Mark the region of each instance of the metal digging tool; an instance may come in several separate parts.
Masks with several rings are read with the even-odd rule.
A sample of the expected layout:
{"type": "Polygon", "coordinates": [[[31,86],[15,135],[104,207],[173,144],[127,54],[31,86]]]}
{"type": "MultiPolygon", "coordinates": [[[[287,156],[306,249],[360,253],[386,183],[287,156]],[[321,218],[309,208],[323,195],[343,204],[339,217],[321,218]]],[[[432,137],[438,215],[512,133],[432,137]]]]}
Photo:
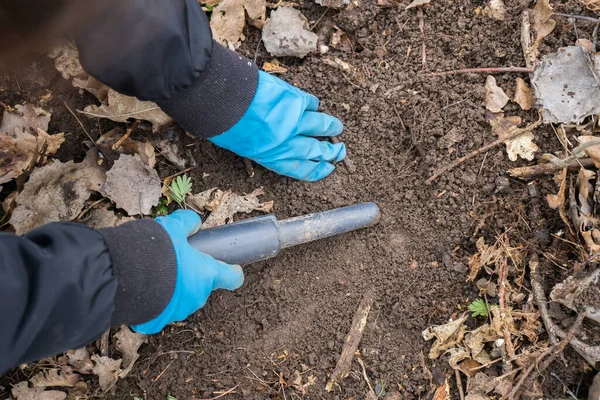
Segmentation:
{"type": "Polygon", "coordinates": [[[378,221],[380,213],[378,206],[371,202],[336,209],[278,221],[274,215],[270,215],[245,220],[200,231],[188,239],[189,243],[198,250],[219,260],[230,264],[245,265],[275,257],[283,249],[348,232],[372,225],[378,221]]]}

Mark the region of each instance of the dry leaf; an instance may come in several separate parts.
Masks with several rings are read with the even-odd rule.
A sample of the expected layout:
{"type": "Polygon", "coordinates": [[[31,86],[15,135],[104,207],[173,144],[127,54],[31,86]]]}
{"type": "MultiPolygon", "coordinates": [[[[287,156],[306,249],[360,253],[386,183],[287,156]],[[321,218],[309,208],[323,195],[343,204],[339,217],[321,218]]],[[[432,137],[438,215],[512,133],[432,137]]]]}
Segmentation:
{"type": "Polygon", "coordinates": [[[15,400],[64,400],[67,398],[67,394],[63,392],[54,390],[49,390],[47,391],[42,388],[35,388],[37,387],[30,388],[27,381],[20,382],[12,386],[11,390],[12,396],[14,396],[15,400]]]}
{"type": "Polygon", "coordinates": [[[458,369],[463,372],[466,376],[470,378],[474,376],[477,372],[478,368],[482,365],[481,364],[474,360],[470,358],[463,360],[460,364],[459,363],[458,369]]]}
{"type": "Polygon", "coordinates": [[[334,31],[331,38],[329,45],[330,46],[336,49],[347,52],[352,52],[354,47],[352,42],[346,33],[338,27],[334,25],[334,31]]]}
{"type": "Polygon", "coordinates": [[[204,229],[233,222],[234,215],[238,213],[249,213],[253,211],[261,211],[266,213],[270,212],[273,206],[273,201],[261,203],[257,196],[264,194],[264,189],[260,188],[249,194],[241,195],[236,194],[231,191],[223,192],[218,189],[211,189],[195,195],[188,196],[187,201],[195,208],[199,210],[208,210],[212,212],[202,225],[202,229],[204,229]]]}
{"type": "Polygon", "coordinates": [[[405,7],[405,11],[406,10],[424,5],[428,4],[432,1],[430,0],[413,0],[409,5],[405,7]]]}
{"type": "Polygon", "coordinates": [[[125,378],[132,369],[134,364],[140,356],[137,351],[142,344],[147,342],[147,336],[130,330],[127,326],[123,325],[115,336],[117,338],[116,349],[123,355],[123,362],[122,366],[124,369],[119,375],[120,378],[125,378]]]}
{"type": "Polygon", "coordinates": [[[346,5],[350,4],[350,0],[315,0],[315,4],[316,3],[324,7],[333,8],[341,8],[346,5]]]}
{"type": "Polygon", "coordinates": [[[450,392],[450,388],[447,379],[446,379],[445,383],[437,388],[433,395],[432,400],[451,400],[450,392]]]}
{"type": "Polygon", "coordinates": [[[286,68],[281,66],[277,63],[271,62],[264,62],[262,68],[263,71],[273,74],[283,74],[287,72],[289,70],[286,68]]]}
{"type": "MultiPolygon", "coordinates": [[[[592,11],[596,12],[598,15],[600,12],[600,0],[580,0],[580,1],[584,6],[592,11]]],[[[600,384],[600,379],[596,379],[600,384]]],[[[597,377],[600,376],[600,375],[597,375],[597,377]]],[[[599,388],[600,390],[600,386],[599,384],[599,388]]],[[[597,397],[600,398],[600,396],[597,397]]]]}
{"type": "Polygon", "coordinates": [[[266,4],[265,0],[246,0],[242,1],[236,0],[214,0],[212,1],[202,1],[203,4],[217,5],[212,12],[210,23],[214,40],[230,48],[237,48],[245,38],[243,31],[245,24],[245,15],[247,13],[250,20],[259,21],[264,21],[266,14],[266,4]]]}
{"type": "Polygon", "coordinates": [[[0,161],[0,184],[5,183],[19,176],[32,168],[42,152],[46,154],[55,154],[65,139],[63,133],[51,135],[46,133],[50,119],[50,113],[30,104],[14,106],[22,115],[5,111],[0,126],[0,161]]]}
{"type": "Polygon", "coordinates": [[[105,85],[88,74],[83,68],[80,63],[78,50],[74,41],[69,40],[53,48],[48,55],[54,62],[55,68],[60,72],[64,79],[71,80],[72,85],[86,90],[91,93],[102,102],[107,98],[109,88],[105,85]]]}
{"type": "Polygon", "coordinates": [[[181,152],[177,142],[173,140],[163,139],[155,140],[152,142],[153,146],[157,147],[161,155],[174,165],[181,170],[184,170],[188,164],[193,167],[195,167],[196,163],[192,156],[188,158],[181,152]]]}
{"type": "Polygon", "coordinates": [[[543,39],[553,31],[556,25],[556,21],[552,20],[551,18],[554,12],[548,0],[538,0],[534,8],[531,13],[533,18],[533,26],[537,35],[533,48],[537,50],[543,39]]]}
{"type": "Polygon", "coordinates": [[[434,359],[438,358],[442,352],[451,348],[462,341],[466,331],[464,324],[468,316],[466,314],[454,321],[452,321],[444,325],[430,327],[423,331],[422,335],[427,342],[432,339],[436,339],[432,346],[429,353],[429,358],[434,359]]]}
{"type": "MultiPolygon", "coordinates": [[[[532,132],[527,132],[514,139],[505,142],[508,156],[511,161],[516,161],[520,157],[529,161],[534,160],[535,154],[539,149],[533,141],[535,137],[532,132]]],[[[492,128],[492,132],[500,138],[508,137],[521,123],[521,118],[517,116],[506,117],[501,113],[491,115],[487,115],[488,120],[492,128]]]]}
{"type": "Polygon", "coordinates": [[[523,110],[531,110],[533,103],[533,96],[532,92],[530,88],[525,81],[521,78],[516,78],[516,88],[514,97],[513,101],[517,103],[523,110]]]}
{"type": "Polygon", "coordinates": [[[81,219],[78,221],[92,228],[97,229],[112,227],[118,226],[124,223],[135,220],[134,218],[117,216],[114,211],[108,210],[108,205],[103,205],[105,206],[99,208],[95,208],[91,210],[81,219]]]}
{"type": "Polygon", "coordinates": [[[489,75],[486,80],[485,91],[485,102],[486,108],[490,111],[494,113],[498,113],[502,111],[503,107],[509,102],[509,98],[503,90],[497,85],[496,80],[493,76],[489,75]]]}
{"type": "Polygon", "coordinates": [[[158,107],[155,103],[147,101],[141,101],[136,98],[123,95],[111,89],[109,89],[107,99],[107,104],[99,106],[91,105],[85,107],[83,113],[89,117],[107,118],[117,122],[125,122],[132,118],[151,122],[154,131],[158,131],[162,128],[172,124],[173,120],[158,107]]]}
{"type": "Polygon", "coordinates": [[[69,390],[67,399],[70,400],[87,400],[91,397],[89,394],[89,388],[87,383],[82,381],[79,381],[73,388],[69,390]]]}
{"type": "MultiPolygon", "coordinates": [[[[592,159],[596,167],[599,168],[600,166],[600,145],[595,145],[597,146],[592,146],[585,149],[584,151],[587,156],[592,159]]],[[[598,139],[598,137],[588,135],[578,136],[577,141],[578,139],[579,143],[583,143],[587,142],[591,140],[598,139]]]]}
{"type": "Polygon", "coordinates": [[[79,380],[79,375],[75,374],[68,374],[58,369],[50,369],[39,373],[30,379],[31,384],[35,387],[43,388],[50,387],[73,387],[79,380]]]}
{"type": "Polygon", "coordinates": [[[145,165],[142,161],[138,154],[132,155],[121,155],[110,170],[106,174],[106,181],[101,189],[101,193],[115,203],[117,207],[123,209],[131,216],[140,214],[145,215],[150,214],[152,207],[157,205],[161,196],[161,182],[156,170],[145,165]]]}
{"type": "MultiPolygon", "coordinates": [[[[600,59],[598,55],[589,56],[580,46],[567,46],[559,49],[556,53],[545,56],[534,72],[531,82],[537,101],[536,106],[541,109],[543,118],[545,123],[580,123],[589,116],[600,114],[600,90],[594,74],[590,67],[591,63],[598,66],[600,59]],[[591,61],[588,57],[592,57],[591,61]]],[[[600,68],[596,67],[595,75],[600,75],[600,68]]]]}
{"type": "Polygon", "coordinates": [[[101,356],[94,354],[91,358],[95,363],[93,370],[93,373],[99,377],[99,385],[102,390],[106,391],[114,386],[119,378],[120,368],[122,360],[121,359],[115,360],[105,356],[101,356]]]}
{"type": "Polygon", "coordinates": [[[464,338],[463,343],[470,352],[472,359],[480,364],[486,364],[492,361],[488,353],[484,349],[485,343],[492,342],[499,338],[498,334],[494,332],[488,324],[485,324],[471,332],[467,333],[464,338]]]}
{"type": "Polygon", "coordinates": [[[197,194],[192,195],[188,195],[188,196],[186,201],[195,208],[199,210],[214,211],[220,203],[223,198],[224,192],[217,188],[213,188],[197,194]]]}
{"type": "Polygon", "coordinates": [[[96,143],[104,155],[111,160],[115,160],[119,158],[119,155],[124,154],[130,155],[137,154],[139,155],[144,164],[152,168],[155,166],[156,160],[154,146],[148,142],[141,142],[128,138],[117,148],[113,150],[113,145],[117,143],[126,132],[123,128],[117,127],[106,133],[99,138],[96,143]]]}
{"type": "Polygon", "coordinates": [[[598,301],[598,293],[600,293],[600,288],[599,284],[600,278],[600,269],[597,269],[585,275],[576,277],[572,275],[568,277],[562,282],[555,285],[551,292],[550,296],[551,300],[559,303],[572,310],[580,312],[586,312],[586,317],[600,323],[600,309],[598,301]]]}
{"type": "Polygon", "coordinates": [[[83,208],[86,201],[94,191],[99,191],[106,178],[104,171],[97,165],[97,157],[94,149],[89,152],[85,160],[81,163],[53,161],[55,163],[34,170],[23,190],[15,199],[17,205],[12,214],[10,224],[14,227],[17,234],[21,235],[37,227],[53,221],[70,221],[75,219],[83,208]]]}
{"type": "Polygon", "coordinates": [[[291,7],[280,7],[272,11],[264,26],[262,34],[262,39],[266,49],[273,56],[292,56],[302,58],[317,49],[318,35],[309,30],[308,20],[301,12],[291,7]]]}
{"type": "Polygon", "coordinates": [[[288,385],[304,395],[307,393],[307,389],[311,386],[316,382],[316,378],[312,375],[308,376],[307,381],[304,385],[302,382],[302,377],[301,373],[297,370],[295,370],[288,384],[288,385]]]}
{"type": "Polygon", "coordinates": [[[91,374],[93,369],[93,364],[90,357],[89,353],[86,348],[82,348],[74,350],[70,350],[65,353],[68,359],[68,364],[74,368],[77,371],[83,374],[91,374]]]}
{"type": "Polygon", "coordinates": [[[495,20],[502,21],[506,21],[506,14],[507,10],[503,0],[490,0],[487,6],[482,10],[482,14],[487,17],[495,20]]]}

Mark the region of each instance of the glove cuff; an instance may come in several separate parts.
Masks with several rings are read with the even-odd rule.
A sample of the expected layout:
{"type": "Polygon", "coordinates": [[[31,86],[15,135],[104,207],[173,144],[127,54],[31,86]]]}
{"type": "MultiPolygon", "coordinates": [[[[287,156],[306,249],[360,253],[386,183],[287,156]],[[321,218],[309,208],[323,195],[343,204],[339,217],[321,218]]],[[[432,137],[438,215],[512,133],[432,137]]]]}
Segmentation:
{"type": "Polygon", "coordinates": [[[215,136],[227,131],[237,123],[246,112],[254,97],[258,86],[258,68],[251,61],[213,41],[212,54],[211,59],[192,85],[180,91],[167,100],[157,102],[161,109],[181,125],[186,131],[195,136],[207,138],[215,136]]]}
{"type": "Polygon", "coordinates": [[[165,230],[156,221],[149,219],[142,219],[124,224],[114,228],[99,229],[108,247],[114,271],[118,281],[118,287],[115,299],[115,310],[112,317],[112,325],[126,324],[131,325],[138,324],[151,320],[160,314],[169,303],[174,292],[177,275],[177,263],[176,256],[171,239],[165,230]]]}

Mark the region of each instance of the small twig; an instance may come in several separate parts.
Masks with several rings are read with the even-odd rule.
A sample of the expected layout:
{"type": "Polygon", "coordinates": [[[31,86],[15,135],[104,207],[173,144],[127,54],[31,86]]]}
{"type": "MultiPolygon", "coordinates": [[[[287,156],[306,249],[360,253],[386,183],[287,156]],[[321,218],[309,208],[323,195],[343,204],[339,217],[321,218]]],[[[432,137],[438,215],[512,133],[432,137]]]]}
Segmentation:
{"type": "Polygon", "coordinates": [[[577,396],[571,391],[568,387],[560,378],[556,373],[552,372],[549,374],[554,378],[560,383],[561,383],[564,389],[573,399],[578,400],[577,396]]]}
{"type": "MultiPolygon", "coordinates": [[[[519,167],[508,170],[508,174],[512,177],[525,179],[529,179],[540,175],[553,174],[561,170],[561,167],[552,163],[545,163],[531,166],[519,167]]],[[[567,168],[571,170],[577,170],[581,167],[588,168],[595,166],[594,161],[588,158],[573,161],[567,165],[567,168]]]]}
{"type": "Polygon", "coordinates": [[[424,30],[424,15],[423,11],[420,7],[417,11],[417,15],[419,20],[419,29],[421,33],[422,39],[422,70],[425,71],[427,62],[426,51],[425,35],[424,30]]]}
{"type": "Polygon", "coordinates": [[[570,329],[565,338],[555,345],[548,348],[522,373],[517,384],[516,384],[511,392],[507,397],[509,399],[519,399],[523,391],[527,390],[538,376],[542,374],[555,359],[559,355],[563,352],[568,343],[575,337],[576,331],[580,328],[585,317],[585,312],[578,315],[576,320],[570,329]],[[537,368],[537,374],[531,375],[532,371],[537,368]]]}
{"type": "Polygon", "coordinates": [[[528,68],[534,68],[537,62],[537,49],[534,49],[531,43],[531,28],[530,15],[529,10],[525,10],[522,12],[521,33],[521,44],[526,66],[528,68]]]}
{"type": "Polygon", "coordinates": [[[176,354],[181,353],[192,354],[196,354],[196,352],[187,350],[176,350],[172,351],[162,352],[156,355],[156,357],[157,357],[169,354],[176,354]]]}
{"type": "Polygon", "coordinates": [[[77,121],[86,135],[96,148],[100,154],[101,153],[104,157],[104,158],[110,161],[111,161],[111,158],[106,155],[100,148],[87,130],[82,123],[75,113],[72,110],[65,101],[63,103],[67,109],[73,116],[77,121]]]}
{"type": "Polygon", "coordinates": [[[4,108],[7,112],[19,115],[19,116],[23,116],[24,115],[22,112],[7,104],[2,101],[0,101],[0,106],[4,108]]]}
{"type": "MultiPolygon", "coordinates": [[[[506,313],[505,302],[507,282],[508,270],[508,261],[505,257],[500,265],[499,284],[499,307],[500,315],[502,322],[503,329],[504,343],[506,347],[507,354],[510,360],[512,360],[516,358],[514,347],[511,338],[511,336],[508,324],[505,320],[506,313]]],[[[507,368],[505,372],[509,370],[511,368],[507,368]]],[[[510,364],[510,361],[507,363],[510,364]]]]}
{"type": "Polygon", "coordinates": [[[533,69],[525,67],[490,67],[488,68],[470,68],[448,71],[432,73],[425,74],[422,76],[431,77],[436,77],[452,75],[456,74],[473,73],[509,73],[513,72],[518,73],[533,73],[533,69]]]}
{"type": "Polygon", "coordinates": [[[163,180],[163,181],[174,178],[180,175],[182,175],[192,170],[193,168],[194,167],[190,167],[171,175],[161,179],[163,180]]]}
{"type": "MultiPolygon", "coordinates": [[[[342,160],[342,163],[346,169],[349,173],[353,173],[356,172],[356,168],[354,164],[350,159],[346,153],[346,157],[342,160]]],[[[330,138],[332,143],[336,144],[341,143],[339,139],[334,136],[330,138]]]]}
{"type": "Polygon", "coordinates": [[[79,221],[82,217],[99,204],[108,199],[104,198],[103,198],[94,202],[87,208],[82,211],[81,212],[76,218],[75,220],[79,221]]]}
{"type": "MultiPolygon", "coordinates": [[[[565,338],[568,334],[552,321],[547,306],[548,302],[541,281],[541,277],[539,271],[539,263],[537,254],[534,254],[529,263],[530,269],[532,291],[543,322],[552,344],[558,342],[557,337],[565,338]]],[[[571,346],[589,363],[593,365],[600,361],[600,346],[590,346],[576,338],[572,338],[570,341],[571,346]]]]}
{"type": "Polygon", "coordinates": [[[176,360],[172,360],[163,371],[154,379],[152,383],[156,382],[159,379],[163,376],[168,369],[173,363],[176,360]]]}
{"type": "Polygon", "coordinates": [[[465,400],[464,390],[462,385],[462,381],[459,370],[455,368],[455,372],[456,382],[459,393],[460,400],[465,400]]]}
{"type": "Polygon", "coordinates": [[[337,384],[348,375],[351,366],[352,360],[362,337],[369,313],[374,301],[375,289],[369,289],[365,294],[361,302],[353,319],[351,327],[345,339],[341,355],[334,369],[326,386],[326,390],[330,393],[333,389],[333,385],[337,384]]]}
{"type": "Polygon", "coordinates": [[[117,149],[129,138],[132,133],[137,127],[140,121],[139,120],[135,120],[127,130],[125,134],[116,142],[113,144],[112,149],[113,151],[117,149]]]}
{"type": "Polygon", "coordinates": [[[553,15],[569,18],[576,19],[589,22],[596,23],[596,24],[600,23],[600,19],[579,15],[570,14],[562,13],[553,13],[553,15]]]}
{"type": "Polygon", "coordinates": [[[220,394],[219,395],[209,399],[204,399],[192,398],[192,400],[216,400],[229,394],[233,392],[237,389],[239,385],[236,385],[236,386],[220,394]]]}
{"type": "Polygon", "coordinates": [[[371,393],[375,394],[370,380],[367,374],[365,366],[363,361],[360,356],[357,356],[357,360],[359,363],[362,369],[363,377],[367,384],[371,393]]]}
{"type": "Polygon", "coordinates": [[[110,328],[105,331],[101,337],[100,342],[100,355],[103,356],[108,356],[108,352],[110,335],[110,328]]]}
{"type": "Polygon", "coordinates": [[[246,170],[250,178],[253,178],[255,174],[254,168],[253,167],[252,162],[249,158],[243,157],[242,156],[242,160],[244,164],[246,170]]]}
{"type": "Polygon", "coordinates": [[[530,132],[542,123],[541,116],[540,119],[534,123],[524,128],[517,128],[511,133],[504,138],[500,138],[491,143],[480,148],[460,158],[436,171],[431,177],[427,179],[425,183],[429,185],[441,175],[453,169],[464,162],[478,155],[488,151],[488,150],[501,144],[507,141],[512,140],[526,133],[530,132]]]}
{"type": "Polygon", "coordinates": [[[570,163],[577,160],[585,155],[585,149],[591,147],[600,145],[600,138],[596,138],[584,142],[579,145],[573,149],[571,155],[563,159],[550,155],[549,161],[556,165],[560,168],[568,167],[570,163]]]}

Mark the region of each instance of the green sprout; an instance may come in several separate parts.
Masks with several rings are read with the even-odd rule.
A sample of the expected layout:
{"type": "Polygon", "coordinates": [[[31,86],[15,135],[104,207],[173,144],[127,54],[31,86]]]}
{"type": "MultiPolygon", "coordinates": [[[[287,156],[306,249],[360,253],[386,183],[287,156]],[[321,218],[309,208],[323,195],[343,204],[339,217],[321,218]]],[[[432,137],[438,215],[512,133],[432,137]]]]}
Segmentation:
{"type": "Polygon", "coordinates": [[[480,316],[488,317],[489,313],[488,307],[486,303],[483,299],[475,299],[468,307],[469,309],[472,313],[472,317],[474,318],[480,316]]]}
{"type": "Polygon", "coordinates": [[[184,176],[179,176],[174,179],[169,187],[169,196],[176,202],[181,206],[182,206],[188,193],[190,193],[192,189],[192,185],[191,178],[186,175],[182,175],[184,176]]]}
{"type": "Polygon", "coordinates": [[[173,396],[169,395],[167,396],[167,400],[177,400],[177,398],[173,396]]]}

